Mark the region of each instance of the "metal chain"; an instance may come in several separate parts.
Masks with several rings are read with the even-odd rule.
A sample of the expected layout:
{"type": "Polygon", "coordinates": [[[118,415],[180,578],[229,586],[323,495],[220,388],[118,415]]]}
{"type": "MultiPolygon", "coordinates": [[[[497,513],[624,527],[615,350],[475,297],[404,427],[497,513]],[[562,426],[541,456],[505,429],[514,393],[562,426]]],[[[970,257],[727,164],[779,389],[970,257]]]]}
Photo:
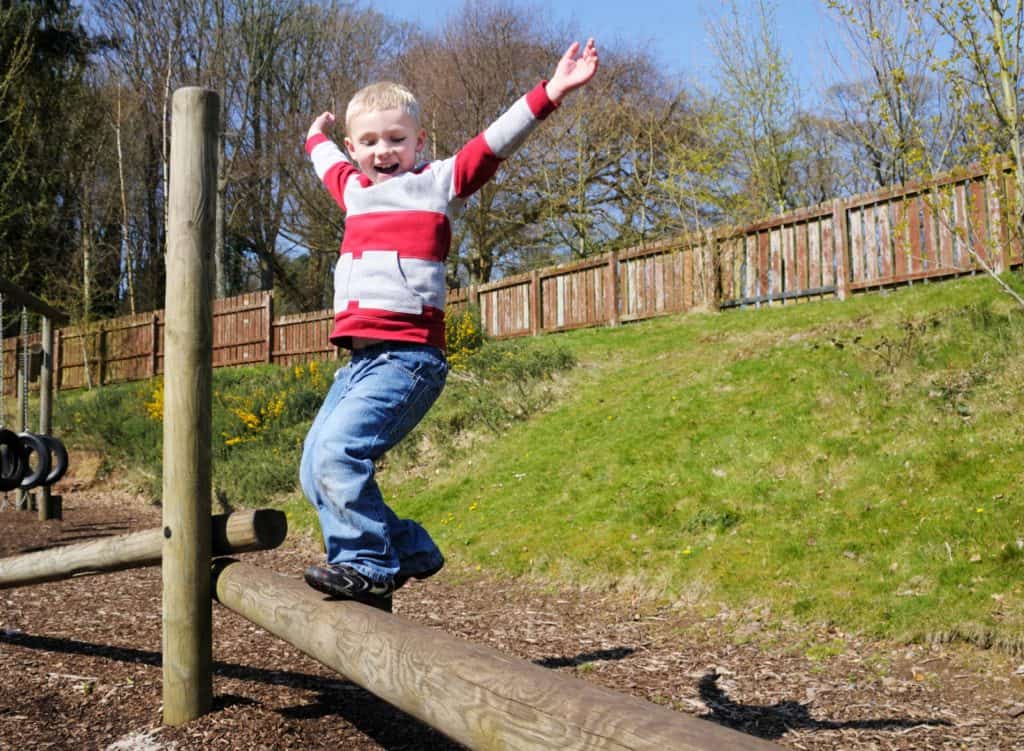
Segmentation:
{"type": "Polygon", "coordinates": [[[29,385],[29,367],[30,361],[28,344],[27,340],[28,336],[28,308],[23,306],[21,317],[21,343],[22,347],[21,356],[21,408],[22,430],[26,432],[29,428],[29,418],[28,411],[29,401],[28,397],[29,385]]]}
{"type": "MultiPolygon", "coordinates": [[[[5,404],[6,398],[4,376],[4,363],[6,356],[4,344],[4,334],[3,305],[4,299],[2,294],[0,294],[0,427],[3,427],[5,423],[5,404]]],[[[0,511],[6,510],[8,503],[8,495],[5,490],[0,505],[0,511]]]]}
{"type": "Polygon", "coordinates": [[[0,294],[0,428],[5,424],[5,398],[4,365],[6,354],[3,343],[4,337],[3,306],[4,299],[2,294],[0,294]]]}

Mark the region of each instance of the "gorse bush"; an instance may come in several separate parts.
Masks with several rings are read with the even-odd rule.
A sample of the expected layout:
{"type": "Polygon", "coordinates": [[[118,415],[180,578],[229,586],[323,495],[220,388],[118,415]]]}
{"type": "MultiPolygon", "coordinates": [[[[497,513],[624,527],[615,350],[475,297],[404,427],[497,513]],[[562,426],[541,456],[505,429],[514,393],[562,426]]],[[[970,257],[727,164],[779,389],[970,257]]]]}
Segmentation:
{"type": "Polygon", "coordinates": [[[446,319],[446,346],[449,365],[454,370],[460,370],[464,368],[471,357],[483,347],[485,338],[479,307],[475,306],[470,306],[463,310],[449,315],[446,319]]]}
{"type": "MultiPolygon", "coordinates": [[[[223,506],[258,504],[295,487],[302,439],[328,389],[337,363],[314,362],[289,368],[266,366],[214,370],[213,380],[211,451],[213,460],[214,492],[223,506]]],[[[60,411],[61,427],[74,445],[103,449],[110,460],[129,466],[141,490],[157,501],[163,491],[161,478],[164,398],[163,378],[150,381],[110,386],[71,394],[60,411]]]]}
{"type": "Polygon", "coordinates": [[[265,442],[278,428],[287,428],[290,424],[312,419],[329,387],[330,382],[323,374],[323,366],[315,361],[305,365],[297,365],[289,369],[283,369],[283,378],[256,387],[252,390],[242,394],[220,390],[215,391],[214,399],[223,408],[215,412],[223,418],[221,430],[214,433],[229,448],[243,443],[260,441],[265,442]]]}

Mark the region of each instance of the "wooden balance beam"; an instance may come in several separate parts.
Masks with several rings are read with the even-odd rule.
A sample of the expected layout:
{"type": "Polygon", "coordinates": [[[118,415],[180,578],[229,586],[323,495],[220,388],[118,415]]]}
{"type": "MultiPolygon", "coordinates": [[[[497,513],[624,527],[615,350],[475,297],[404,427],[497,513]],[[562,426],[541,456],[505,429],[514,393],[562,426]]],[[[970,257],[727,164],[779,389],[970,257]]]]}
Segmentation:
{"type": "Polygon", "coordinates": [[[236,561],[221,559],[213,563],[213,594],[221,604],[276,635],[372,693],[473,750],[506,749],[692,751],[764,751],[781,748],[776,744],[582,681],[459,639],[357,602],[326,599],[299,580],[236,561]]]}
{"type": "MultiPolygon", "coordinates": [[[[0,559],[0,590],[70,578],[75,576],[160,565],[165,531],[159,528],[80,543],[55,547],[0,559]]],[[[271,509],[261,509],[211,516],[212,546],[214,555],[232,555],[251,551],[275,548],[283,542],[287,533],[287,521],[283,512],[271,509]]]]}

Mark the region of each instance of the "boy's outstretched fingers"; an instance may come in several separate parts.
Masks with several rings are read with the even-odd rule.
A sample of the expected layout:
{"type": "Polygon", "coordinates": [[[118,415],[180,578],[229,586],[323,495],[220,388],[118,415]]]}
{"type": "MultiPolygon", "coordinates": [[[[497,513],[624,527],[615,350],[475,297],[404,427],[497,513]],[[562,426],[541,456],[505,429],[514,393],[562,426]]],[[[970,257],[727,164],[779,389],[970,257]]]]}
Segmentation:
{"type": "Polygon", "coordinates": [[[579,42],[575,41],[571,44],[557,64],[555,72],[548,85],[548,94],[557,102],[569,92],[587,83],[595,74],[599,64],[599,57],[593,38],[589,38],[585,46],[581,49],[579,42]]]}

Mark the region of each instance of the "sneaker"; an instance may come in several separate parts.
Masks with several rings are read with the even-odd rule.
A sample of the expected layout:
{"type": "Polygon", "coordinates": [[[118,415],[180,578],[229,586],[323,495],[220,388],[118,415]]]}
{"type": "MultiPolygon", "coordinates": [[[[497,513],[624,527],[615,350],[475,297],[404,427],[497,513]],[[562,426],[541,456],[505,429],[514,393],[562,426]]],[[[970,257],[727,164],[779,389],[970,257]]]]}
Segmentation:
{"type": "Polygon", "coordinates": [[[305,580],[310,587],[331,596],[362,601],[389,598],[396,587],[393,580],[378,584],[356,570],[344,564],[327,564],[322,566],[309,566],[304,573],[305,580]]]}
{"type": "Polygon", "coordinates": [[[437,566],[415,574],[399,574],[394,577],[394,589],[398,589],[406,584],[410,578],[414,578],[418,580],[423,580],[436,574],[444,567],[445,563],[443,557],[441,561],[437,566]]]}

